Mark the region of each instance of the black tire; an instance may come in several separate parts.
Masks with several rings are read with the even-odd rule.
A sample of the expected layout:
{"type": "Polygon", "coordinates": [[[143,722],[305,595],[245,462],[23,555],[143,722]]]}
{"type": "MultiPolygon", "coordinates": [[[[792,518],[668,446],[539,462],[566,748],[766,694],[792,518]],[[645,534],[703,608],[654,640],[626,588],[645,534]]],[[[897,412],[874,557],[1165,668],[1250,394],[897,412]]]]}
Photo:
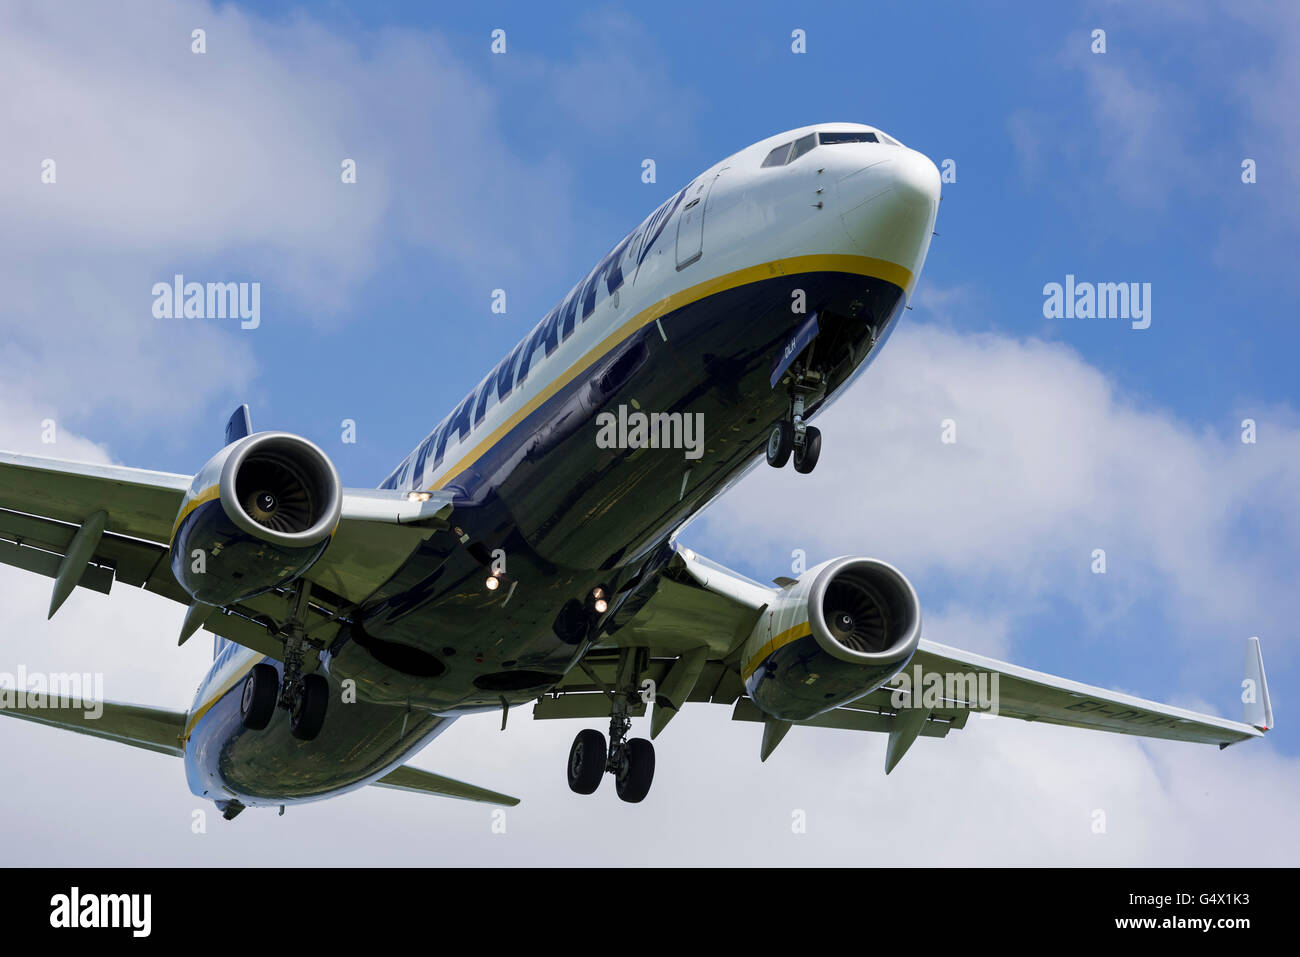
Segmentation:
{"type": "Polygon", "coordinates": [[[797,472],[804,474],[812,472],[816,465],[819,458],[821,443],[820,430],[809,426],[805,432],[805,441],[803,445],[796,448],[794,452],[794,467],[797,472]]]}
{"type": "Polygon", "coordinates": [[[794,446],[794,425],[788,421],[780,421],[774,427],[767,442],[766,453],[768,464],[776,468],[782,468],[789,459],[794,446]]]}
{"type": "Polygon", "coordinates": [[[567,767],[567,778],[571,790],[580,794],[592,794],[597,790],[605,772],[608,752],[605,736],[599,731],[587,728],[577,734],[571,747],[567,767]]]}
{"type": "Polygon", "coordinates": [[[265,729],[274,715],[279,691],[279,677],[275,667],[264,662],[255,665],[246,678],[242,692],[240,709],[242,725],[249,730],[258,731],[265,729]]]}
{"type": "Polygon", "coordinates": [[[628,803],[639,803],[647,796],[653,780],[655,768],[655,755],[652,743],[646,739],[634,738],[626,742],[626,763],[616,778],[616,787],[619,798],[628,803]]]}
{"type": "Polygon", "coordinates": [[[297,703],[290,716],[291,731],[294,737],[307,742],[316,738],[322,729],[330,695],[328,682],[322,675],[316,674],[303,675],[301,691],[297,703]]]}

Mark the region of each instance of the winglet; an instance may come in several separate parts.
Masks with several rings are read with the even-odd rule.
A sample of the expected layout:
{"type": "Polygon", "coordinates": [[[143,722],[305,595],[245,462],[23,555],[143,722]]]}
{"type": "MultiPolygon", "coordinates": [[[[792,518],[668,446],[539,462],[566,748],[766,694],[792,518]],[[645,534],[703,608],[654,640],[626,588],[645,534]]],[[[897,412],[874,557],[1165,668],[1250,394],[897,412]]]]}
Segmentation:
{"type": "Polygon", "coordinates": [[[1274,726],[1274,719],[1262,659],[1259,637],[1251,637],[1248,641],[1246,664],[1246,673],[1242,683],[1242,696],[1245,722],[1263,731],[1271,730],[1274,726]]]}

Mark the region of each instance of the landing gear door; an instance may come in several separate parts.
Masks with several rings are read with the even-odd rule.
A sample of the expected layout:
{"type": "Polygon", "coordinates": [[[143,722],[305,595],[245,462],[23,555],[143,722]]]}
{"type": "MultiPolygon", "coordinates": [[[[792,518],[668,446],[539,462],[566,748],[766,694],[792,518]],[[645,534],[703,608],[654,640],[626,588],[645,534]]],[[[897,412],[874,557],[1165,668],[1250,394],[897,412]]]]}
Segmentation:
{"type": "Polygon", "coordinates": [[[691,186],[683,204],[682,210],[679,216],[676,246],[676,267],[678,271],[683,270],[701,258],[702,254],[705,213],[710,193],[718,178],[722,175],[721,171],[708,179],[703,178],[691,186]]]}

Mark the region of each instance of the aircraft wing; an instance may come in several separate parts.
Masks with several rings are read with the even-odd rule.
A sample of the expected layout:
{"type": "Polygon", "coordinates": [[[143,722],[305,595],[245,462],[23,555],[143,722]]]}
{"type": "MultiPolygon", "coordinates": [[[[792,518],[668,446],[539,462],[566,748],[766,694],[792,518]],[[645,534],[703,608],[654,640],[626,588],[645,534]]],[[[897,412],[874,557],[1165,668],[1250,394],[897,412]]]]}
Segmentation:
{"type": "MultiPolygon", "coordinates": [[[[191,602],[170,571],[168,548],[173,526],[192,477],[102,464],[78,463],[0,451],[0,562],[55,579],[51,616],[75,586],[107,594],[115,582],[140,587],[188,606],[191,602]],[[88,554],[75,554],[78,530],[102,511],[103,531],[88,554]]],[[[410,501],[406,495],[392,490],[344,489],[341,522],[325,554],[304,576],[316,586],[307,624],[309,633],[326,638],[336,613],[365,599],[405,561],[411,552],[436,529],[445,528],[451,500],[435,493],[428,501],[410,501]]],[[[215,608],[201,627],[277,659],[282,645],[267,634],[267,624],[284,616],[284,599],[269,593],[223,610],[215,608]]]]}
{"type": "MultiPolygon", "coordinates": [[[[814,718],[792,724],[889,734],[885,773],[889,773],[917,737],[942,737],[965,727],[971,714],[988,711],[1004,717],[1119,733],[1226,746],[1261,735],[1274,725],[1257,638],[1248,645],[1246,676],[1256,694],[1244,721],[1233,721],[1062,678],[922,639],[905,669],[918,700],[915,708],[905,695],[895,699],[893,687],[884,687],[814,718]],[[992,707],[971,691],[982,683],[991,694],[992,707]]],[[[609,714],[606,690],[619,686],[620,667],[628,667],[626,649],[638,651],[639,659],[632,667],[640,680],[654,681],[655,702],[641,701],[629,712],[634,718],[652,711],[651,737],[656,736],[685,704],[707,702],[732,706],[732,720],[774,723],[746,694],[741,677],[741,658],[747,635],[781,589],[762,585],[678,546],[654,595],[621,627],[599,640],[577,668],[534,706],[535,718],[602,717],[609,714]]],[[[788,728],[779,729],[769,747],[766,726],[762,756],[766,758],[788,728]]]]}

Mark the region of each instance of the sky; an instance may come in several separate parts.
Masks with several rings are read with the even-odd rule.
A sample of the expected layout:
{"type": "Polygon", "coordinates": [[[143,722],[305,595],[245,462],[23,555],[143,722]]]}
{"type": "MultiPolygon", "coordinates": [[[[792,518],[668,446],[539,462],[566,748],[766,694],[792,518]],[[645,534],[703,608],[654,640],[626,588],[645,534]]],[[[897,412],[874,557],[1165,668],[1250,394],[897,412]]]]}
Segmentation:
{"type": "MultiPolygon", "coordinates": [[[[642,806],[569,793],[562,774],[574,723],[536,722],[516,708],[503,735],[495,715],[462,719],[412,763],[523,798],[501,818],[482,806],[376,789],[226,823],[187,790],[180,761],[12,720],[1,725],[0,849],[5,864],[881,864],[1285,865],[1300,861],[1300,740],[1286,706],[1300,670],[1295,624],[1300,618],[1300,421],[1297,392],[1300,219],[1300,6],[1260,2],[747,4],[590,5],[370,3],[2,3],[0,19],[0,425],[0,449],[190,473],[217,451],[229,412],[247,401],[256,427],[300,432],[326,449],[348,486],[374,486],[612,245],[694,175],[753,141],[813,122],[872,123],[949,170],[929,257],[905,319],[867,375],[820,419],[824,449],[815,474],[758,468],[682,533],[683,543],[760,581],[841,554],[873,555],[900,566],[919,589],[927,638],[1102,686],[1238,719],[1246,639],[1260,636],[1278,730],[1228,751],[993,719],[917,745],[886,779],[883,736],[798,728],[761,764],[757,729],[718,706],[692,705],[658,738],[656,786],[642,806]],[[261,324],[155,318],[151,288],[178,273],[194,280],[260,282],[261,324]],[[1151,322],[1046,317],[1044,286],[1078,281],[1150,283],[1151,322]],[[491,312],[493,289],[507,291],[506,314],[491,312]],[[506,52],[492,53],[492,31],[505,30],[506,52]]],[[[47,624],[48,580],[0,567],[0,671],[102,671],[106,698],[185,709],[209,661],[206,641],[174,647],[183,609],[120,585],[110,597],[80,592],[47,624]]]]}

